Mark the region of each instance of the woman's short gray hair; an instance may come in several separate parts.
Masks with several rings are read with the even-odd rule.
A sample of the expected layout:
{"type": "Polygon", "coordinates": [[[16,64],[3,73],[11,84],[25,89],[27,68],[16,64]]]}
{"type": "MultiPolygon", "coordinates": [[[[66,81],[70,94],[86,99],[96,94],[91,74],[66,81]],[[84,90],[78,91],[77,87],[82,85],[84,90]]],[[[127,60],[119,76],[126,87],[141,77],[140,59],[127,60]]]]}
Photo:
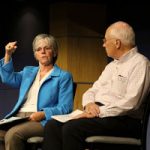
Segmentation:
{"type": "Polygon", "coordinates": [[[55,38],[51,35],[47,34],[38,34],[34,39],[32,45],[34,54],[36,50],[36,44],[39,40],[44,39],[46,39],[48,41],[49,47],[50,45],[54,54],[54,64],[56,62],[58,55],[58,45],[55,38]]]}

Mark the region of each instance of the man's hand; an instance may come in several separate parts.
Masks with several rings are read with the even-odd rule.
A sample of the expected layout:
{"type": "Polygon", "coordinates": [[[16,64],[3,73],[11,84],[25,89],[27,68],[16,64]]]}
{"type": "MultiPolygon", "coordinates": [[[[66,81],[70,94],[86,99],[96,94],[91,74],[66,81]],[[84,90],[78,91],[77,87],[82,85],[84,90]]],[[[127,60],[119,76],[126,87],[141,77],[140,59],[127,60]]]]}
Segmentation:
{"type": "Polygon", "coordinates": [[[35,112],[30,115],[29,120],[33,121],[37,121],[38,122],[44,119],[45,117],[45,113],[42,111],[38,112],[35,112]]]}
{"type": "Polygon", "coordinates": [[[85,107],[85,112],[87,112],[87,113],[92,115],[96,117],[98,117],[100,113],[100,111],[99,106],[94,103],[88,103],[85,107]]]}
{"type": "Polygon", "coordinates": [[[91,118],[98,117],[100,112],[99,106],[94,103],[88,103],[85,108],[85,111],[81,114],[78,115],[73,118],[73,119],[86,118],[91,118]]]}

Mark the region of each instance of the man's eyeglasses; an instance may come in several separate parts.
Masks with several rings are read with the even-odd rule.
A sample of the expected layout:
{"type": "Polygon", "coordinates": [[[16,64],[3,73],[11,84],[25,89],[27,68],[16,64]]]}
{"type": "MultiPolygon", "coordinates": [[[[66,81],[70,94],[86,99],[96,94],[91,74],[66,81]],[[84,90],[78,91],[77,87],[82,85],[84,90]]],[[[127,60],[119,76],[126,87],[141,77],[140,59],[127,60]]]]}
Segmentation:
{"type": "Polygon", "coordinates": [[[105,43],[109,40],[114,40],[116,38],[110,38],[108,39],[104,38],[102,39],[103,43],[105,43]]]}
{"type": "Polygon", "coordinates": [[[105,43],[110,40],[118,40],[121,41],[119,39],[113,38],[107,38],[109,39],[104,38],[102,39],[103,43],[105,43]]]}

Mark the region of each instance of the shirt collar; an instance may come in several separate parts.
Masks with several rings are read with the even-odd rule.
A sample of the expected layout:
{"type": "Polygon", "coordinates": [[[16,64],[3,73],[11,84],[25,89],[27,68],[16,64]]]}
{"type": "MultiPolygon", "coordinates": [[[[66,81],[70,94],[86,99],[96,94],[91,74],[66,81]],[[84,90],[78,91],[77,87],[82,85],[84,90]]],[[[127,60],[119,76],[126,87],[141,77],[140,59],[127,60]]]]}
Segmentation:
{"type": "Polygon", "coordinates": [[[136,54],[138,50],[137,47],[135,47],[133,48],[127,52],[117,60],[114,60],[118,63],[121,63],[126,61],[129,60],[133,55],[134,57],[135,52],[136,54]]]}

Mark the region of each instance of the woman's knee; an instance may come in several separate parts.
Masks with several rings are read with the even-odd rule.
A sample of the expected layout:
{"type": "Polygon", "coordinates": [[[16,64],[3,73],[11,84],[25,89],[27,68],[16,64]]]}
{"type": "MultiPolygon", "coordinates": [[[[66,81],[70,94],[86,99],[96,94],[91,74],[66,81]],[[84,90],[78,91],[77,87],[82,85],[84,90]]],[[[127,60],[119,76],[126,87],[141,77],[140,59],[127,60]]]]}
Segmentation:
{"type": "MultiPolygon", "coordinates": [[[[5,142],[8,142],[13,140],[17,138],[19,138],[19,135],[17,131],[12,128],[11,128],[6,132],[5,137],[5,142]]],[[[21,138],[22,137],[20,137],[20,138],[21,138]]]]}

